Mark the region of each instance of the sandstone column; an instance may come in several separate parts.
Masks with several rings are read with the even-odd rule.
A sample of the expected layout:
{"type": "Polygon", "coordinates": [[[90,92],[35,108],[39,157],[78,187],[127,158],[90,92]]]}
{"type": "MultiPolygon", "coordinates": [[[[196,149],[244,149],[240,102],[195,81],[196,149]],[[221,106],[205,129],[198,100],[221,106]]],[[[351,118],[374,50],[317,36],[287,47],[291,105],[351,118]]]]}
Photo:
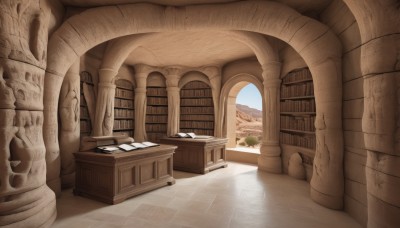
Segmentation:
{"type": "Polygon", "coordinates": [[[73,187],[75,180],[75,161],[72,153],[79,151],[80,141],[80,82],[79,67],[80,61],[78,60],[69,70],[64,78],[59,99],[60,129],[60,134],[59,139],[60,147],[61,169],[61,183],[63,188],[73,187]]]}
{"type": "Polygon", "coordinates": [[[139,65],[135,65],[135,80],[136,82],[134,108],[135,106],[135,124],[134,135],[135,141],[141,142],[147,140],[147,135],[145,127],[146,118],[147,102],[146,88],[147,86],[147,79],[148,75],[152,72],[152,68],[146,65],[142,64],[137,64],[139,65]]]}
{"type": "Polygon", "coordinates": [[[273,62],[262,65],[263,71],[264,86],[263,93],[264,110],[263,111],[264,116],[263,121],[263,134],[262,145],[260,149],[260,155],[258,161],[258,168],[261,170],[273,173],[281,173],[282,171],[281,149],[279,143],[280,119],[280,92],[281,80],[279,79],[281,66],[281,63],[277,62],[273,62]]]}
{"type": "Polygon", "coordinates": [[[178,86],[181,75],[181,69],[179,68],[167,68],[166,71],[167,72],[166,79],[167,88],[168,102],[168,117],[167,132],[167,136],[173,136],[177,133],[179,132],[180,126],[179,127],[180,121],[180,90],[179,86],[178,86]]]}
{"type": "Polygon", "coordinates": [[[2,0],[0,4],[0,19],[1,23],[0,36],[0,162],[0,227],[47,227],[53,222],[56,216],[56,205],[54,192],[46,184],[46,150],[43,137],[43,123],[44,119],[43,108],[44,80],[47,52],[49,12],[42,9],[39,0],[22,1],[16,2],[12,0],[2,0]]]}
{"type": "Polygon", "coordinates": [[[344,0],[354,14],[359,24],[362,42],[361,51],[361,68],[364,79],[364,110],[362,120],[362,129],[364,133],[364,139],[367,152],[366,177],[368,206],[368,227],[400,227],[400,221],[400,148],[400,49],[400,14],[399,1],[393,0],[374,0],[354,1],[344,0]]]}
{"type": "Polygon", "coordinates": [[[213,101],[214,109],[214,136],[222,137],[222,132],[220,132],[223,121],[220,117],[221,117],[220,111],[223,107],[219,107],[219,102],[221,90],[221,75],[220,68],[213,66],[209,66],[202,69],[203,73],[207,75],[209,79],[211,85],[213,101]]]}
{"type": "Polygon", "coordinates": [[[114,109],[115,87],[116,89],[115,81],[115,77],[118,72],[111,69],[100,69],[99,72],[98,95],[97,94],[96,107],[95,120],[93,128],[93,132],[94,136],[109,136],[113,134],[114,113],[114,109]]]}

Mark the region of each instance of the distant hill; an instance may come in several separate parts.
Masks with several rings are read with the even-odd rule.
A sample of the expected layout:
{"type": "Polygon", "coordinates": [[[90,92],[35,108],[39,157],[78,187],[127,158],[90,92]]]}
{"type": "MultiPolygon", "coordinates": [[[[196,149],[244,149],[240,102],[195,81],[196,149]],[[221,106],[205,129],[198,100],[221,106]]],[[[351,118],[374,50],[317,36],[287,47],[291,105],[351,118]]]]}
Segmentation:
{"type": "Polygon", "coordinates": [[[249,106],[240,104],[236,104],[236,106],[237,110],[246,114],[254,118],[262,118],[262,111],[254,108],[250,108],[249,106]]]}
{"type": "Polygon", "coordinates": [[[249,136],[249,135],[256,136],[261,136],[262,132],[262,111],[246,106],[247,105],[236,104],[236,133],[238,138],[249,136]]]}

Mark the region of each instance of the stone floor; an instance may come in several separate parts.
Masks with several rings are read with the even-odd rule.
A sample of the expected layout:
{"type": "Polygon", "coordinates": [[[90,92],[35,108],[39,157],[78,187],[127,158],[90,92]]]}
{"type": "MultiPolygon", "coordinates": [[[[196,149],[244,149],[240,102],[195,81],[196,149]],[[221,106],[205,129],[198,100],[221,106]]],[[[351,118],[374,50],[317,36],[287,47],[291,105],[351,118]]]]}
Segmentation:
{"type": "Polygon", "coordinates": [[[343,212],[327,209],[313,202],[309,197],[309,186],[307,182],[293,179],[285,175],[275,175],[257,171],[257,166],[235,163],[229,163],[227,168],[216,170],[205,175],[199,175],[175,171],[174,175],[177,180],[175,185],[162,188],[130,199],[116,205],[108,205],[81,197],[73,196],[72,190],[63,190],[61,198],[57,200],[58,216],[53,228],[90,227],[98,228],[107,227],[202,227],[211,228],[236,227],[241,228],[260,227],[264,228],[275,227],[305,227],[309,228],[318,227],[331,228],[361,227],[356,221],[343,212]]]}

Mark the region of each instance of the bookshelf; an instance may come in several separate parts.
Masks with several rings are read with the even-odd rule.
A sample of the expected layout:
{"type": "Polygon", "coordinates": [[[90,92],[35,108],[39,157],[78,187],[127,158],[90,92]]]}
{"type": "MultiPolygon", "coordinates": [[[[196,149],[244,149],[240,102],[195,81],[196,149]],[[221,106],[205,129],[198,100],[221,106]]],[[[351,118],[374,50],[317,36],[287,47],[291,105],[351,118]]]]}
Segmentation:
{"type": "Polygon", "coordinates": [[[280,141],[282,145],[283,152],[292,153],[299,152],[302,158],[304,164],[312,167],[312,162],[314,158],[316,145],[315,128],[314,124],[316,116],[316,110],[314,92],[314,87],[311,73],[308,68],[302,68],[290,72],[284,77],[282,81],[280,105],[280,141]]]}
{"type": "Polygon", "coordinates": [[[180,97],[180,132],[193,132],[199,135],[214,135],[214,109],[212,95],[212,91],[209,85],[203,82],[199,81],[193,81],[186,84],[181,88],[180,97]]]}
{"type": "Polygon", "coordinates": [[[83,84],[85,83],[93,88],[94,88],[94,84],[90,73],[86,71],[82,71],[80,74],[80,136],[89,136],[91,133],[92,129],[90,117],[87,104],[84,95],[83,84]]]}
{"type": "Polygon", "coordinates": [[[124,79],[120,79],[116,81],[116,85],[114,105],[114,122],[113,133],[118,135],[123,134],[128,136],[133,137],[134,125],[134,91],[132,83],[129,81],[124,79]]]}
{"type": "Polygon", "coordinates": [[[168,102],[167,91],[165,86],[147,86],[147,103],[146,118],[146,122],[145,126],[147,135],[147,140],[154,142],[159,142],[159,139],[166,136],[167,134],[168,110],[168,102]]]}

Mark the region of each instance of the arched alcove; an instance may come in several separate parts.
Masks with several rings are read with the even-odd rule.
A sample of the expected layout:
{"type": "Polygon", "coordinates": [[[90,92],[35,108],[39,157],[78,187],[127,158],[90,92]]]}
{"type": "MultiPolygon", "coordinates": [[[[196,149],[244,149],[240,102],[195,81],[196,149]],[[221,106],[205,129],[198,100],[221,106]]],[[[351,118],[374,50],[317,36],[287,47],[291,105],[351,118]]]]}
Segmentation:
{"type": "MultiPolygon", "coordinates": [[[[311,195],[314,200],[326,206],[333,208],[342,208],[343,184],[342,166],[343,160],[343,137],[341,119],[342,80],[341,75],[341,46],[336,36],[325,26],[315,20],[304,16],[289,7],[279,3],[266,1],[244,1],[227,4],[188,6],[182,8],[170,7],[148,4],[136,4],[126,5],[122,8],[115,6],[100,7],[88,10],[70,18],[57,30],[49,41],[48,66],[46,70],[45,85],[45,109],[44,136],[49,161],[55,161],[59,154],[59,148],[58,141],[54,133],[58,131],[57,120],[57,114],[53,111],[58,102],[58,96],[64,74],[76,58],[95,45],[108,40],[126,35],[147,32],[180,31],[207,29],[252,31],[276,37],[288,43],[302,56],[312,72],[317,89],[316,102],[320,104],[317,111],[317,153],[315,166],[324,171],[315,173],[311,182],[311,195]],[[239,14],[237,8],[241,9],[239,14]]],[[[49,172],[58,172],[51,168],[52,164],[48,163],[49,172]]]]}

